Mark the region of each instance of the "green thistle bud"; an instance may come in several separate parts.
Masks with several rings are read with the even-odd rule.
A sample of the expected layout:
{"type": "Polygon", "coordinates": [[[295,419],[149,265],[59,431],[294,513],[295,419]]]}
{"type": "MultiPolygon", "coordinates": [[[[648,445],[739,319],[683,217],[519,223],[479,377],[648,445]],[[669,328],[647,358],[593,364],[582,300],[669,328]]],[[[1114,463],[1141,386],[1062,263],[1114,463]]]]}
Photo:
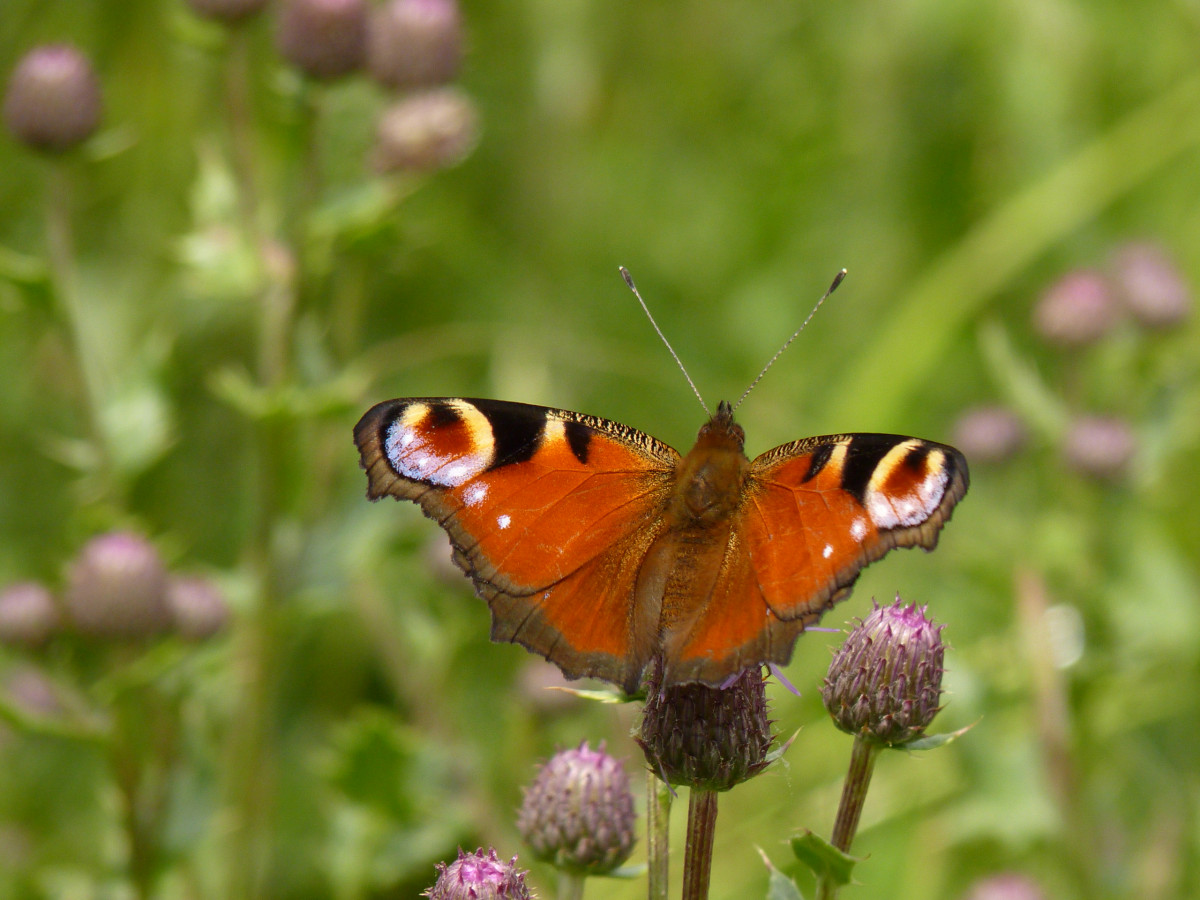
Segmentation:
{"type": "Polygon", "coordinates": [[[835,653],[822,689],[822,698],[837,727],[846,732],[879,744],[900,745],[918,738],[939,710],[944,653],[941,631],[944,626],[936,626],[915,603],[906,607],[898,596],[894,604],[875,608],[850,633],[842,647],[835,653]]]}
{"type": "Polygon", "coordinates": [[[652,674],[638,738],[651,769],[664,777],[667,782],[710,791],[727,790],[757,774],[768,764],[766,758],[773,738],[761,667],[755,666],[743,671],[728,687],[716,688],[701,684],[681,684],[662,687],[656,684],[657,674],[652,674]]]}
{"type": "Polygon", "coordinates": [[[434,885],[421,895],[436,900],[532,900],[533,896],[524,881],[526,872],[517,869],[515,856],[507,864],[499,859],[495,850],[490,848],[486,854],[481,848],[470,854],[464,853],[460,847],[457,859],[448,865],[438,864],[438,877],[434,885]]]}
{"type": "Polygon", "coordinates": [[[42,585],[34,582],[22,582],[10,586],[0,593],[0,643],[35,648],[44,644],[59,628],[61,619],[58,607],[49,590],[42,585]]]}
{"type": "Polygon", "coordinates": [[[280,10],[275,40],[281,56],[313,78],[332,79],[351,73],[361,66],[365,55],[367,28],[367,8],[365,0],[287,0],[280,10]]]}
{"type": "Polygon", "coordinates": [[[546,762],[525,794],[517,822],[518,831],[534,851],[536,857],[575,874],[593,875],[609,873],[628,859],[635,841],[633,801],[628,778],[620,762],[605,752],[603,743],[593,752],[584,741],[577,749],[561,751],[546,762]]]}
{"type": "Polygon", "coordinates": [[[208,580],[197,577],[170,578],[166,591],[166,600],[175,632],[187,640],[200,641],[216,635],[226,627],[230,617],[229,609],[220,591],[208,580]]]}
{"type": "Polygon", "coordinates": [[[17,139],[36,149],[48,152],[61,152],[77,145],[92,135],[98,126],[102,109],[100,85],[88,58],[70,45],[48,45],[33,49],[21,59],[9,82],[4,101],[4,116],[7,126],[17,139]]]}
{"type": "Polygon", "coordinates": [[[462,161],[471,151],[478,136],[478,121],[474,106],[465,94],[452,88],[439,88],[410,95],[385,110],[378,123],[373,162],[377,172],[428,171],[452,166],[462,161]]]}
{"type": "Polygon", "coordinates": [[[129,533],[115,532],[96,537],[84,547],[68,571],[64,602],[70,617],[79,632],[100,638],[138,638],[160,633],[170,628],[171,617],[166,598],[167,574],[157,551],[142,537],[129,533]]]}
{"type": "Polygon", "coordinates": [[[452,0],[391,0],[378,8],[370,19],[367,41],[367,64],[372,77],[386,87],[403,90],[445,84],[456,76],[462,60],[462,24],[457,4],[452,0]]]}

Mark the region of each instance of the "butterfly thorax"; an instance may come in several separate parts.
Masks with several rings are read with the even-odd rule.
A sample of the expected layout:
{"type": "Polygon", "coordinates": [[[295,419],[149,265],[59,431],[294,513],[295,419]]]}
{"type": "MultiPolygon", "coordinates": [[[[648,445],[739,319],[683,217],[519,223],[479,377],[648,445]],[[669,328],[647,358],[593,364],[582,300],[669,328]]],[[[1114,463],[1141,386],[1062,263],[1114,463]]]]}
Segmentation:
{"type": "Polygon", "coordinates": [[[729,404],[722,401],[715,416],[700,429],[695,446],[680,462],[675,473],[675,487],[671,503],[671,512],[679,525],[709,526],[729,517],[739,505],[751,465],[744,452],[744,431],[734,422],[729,404]]]}

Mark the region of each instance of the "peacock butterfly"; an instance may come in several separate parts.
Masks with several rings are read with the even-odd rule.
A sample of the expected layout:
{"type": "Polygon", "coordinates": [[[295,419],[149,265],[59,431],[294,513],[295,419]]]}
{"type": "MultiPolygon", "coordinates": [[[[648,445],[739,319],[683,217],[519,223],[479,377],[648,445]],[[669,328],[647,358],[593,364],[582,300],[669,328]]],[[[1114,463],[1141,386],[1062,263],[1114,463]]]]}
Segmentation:
{"type": "Polygon", "coordinates": [[[944,444],[881,433],[810,437],[777,447],[749,461],[730,404],[722,402],[686,456],[643,432],[610,420],[559,409],[493,400],[450,398],[408,398],[381,402],[363,415],[354,432],[372,501],[387,495],[414,501],[449,534],[457,563],[492,609],[492,640],[516,642],[556,663],[568,677],[595,676],[636,692],[646,665],[658,657],[665,683],[696,682],[718,685],[752,664],[789,662],[797,636],[849,592],[861,569],[895,547],[935,547],[940,529],[968,488],[968,468],[962,453],[944,444]]]}

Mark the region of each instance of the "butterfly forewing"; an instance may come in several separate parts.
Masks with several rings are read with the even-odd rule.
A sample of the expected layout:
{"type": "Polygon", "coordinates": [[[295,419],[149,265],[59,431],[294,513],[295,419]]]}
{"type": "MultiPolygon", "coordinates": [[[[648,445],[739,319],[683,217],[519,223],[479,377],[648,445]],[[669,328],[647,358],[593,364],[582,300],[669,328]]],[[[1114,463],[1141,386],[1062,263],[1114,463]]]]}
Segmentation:
{"type": "Polygon", "coordinates": [[[914,438],[882,434],[852,434],[811,438],[778,448],[756,458],[742,523],[748,550],[771,608],[780,618],[791,619],[822,610],[833,596],[853,583],[861,568],[895,547],[921,546],[930,551],[936,545],[938,532],[967,488],[967,465],[959,452],[951,447],[914,438]]]}
{"type": "Polygon", "coordinates": [[[566,411],[499,401],[444,398],[385,401],[367,412],[354,434],[369,478],[368,495],[374,499],[386,494],[415,501],[446,530],[455,549],[455,557],[492,608],[494,638],[518,642],[559,664],[569,675],[593,675],[623,682],[629,659],[633,657],[634,596],[640,561],[661,528],[660,514],[679,455],[670,447],[618,423],[566,411]]]}
{"type": "Polygon", "coordinates": [[[877,434],[818,436],[782,446],[756,458],[735,520],[720,578],[689,628],[672,636],[668,653],[676,678],[710,681],[757,661],[785,663],[790,659],[796,635],[847,593],[863,568],[896,546],[935,547],[939,530],[967,489],[967,467],[960,453],[951,447],[914,438],[877,434]]]}

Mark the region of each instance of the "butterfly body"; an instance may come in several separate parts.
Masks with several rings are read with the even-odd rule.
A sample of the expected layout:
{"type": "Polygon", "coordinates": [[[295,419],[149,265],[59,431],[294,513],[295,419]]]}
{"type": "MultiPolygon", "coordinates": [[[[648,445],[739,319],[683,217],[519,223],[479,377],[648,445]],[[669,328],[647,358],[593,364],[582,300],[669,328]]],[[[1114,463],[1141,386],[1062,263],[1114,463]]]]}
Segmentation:
{"type": "Polygon", "coordinates": [[[636,691],[645,666],[658,657],[666,683],[698,681],[716,685],[750,665],[789,661],[797,635],[848,592],[862,567],[896,546],[935,546],[939,529],[967,488],[967,463],[953,447],[901,436],[862,434],[809,438],[776,448],[751,461],[744,452],[744,433],[726,402],[702,429],[686,457],[648,435],[618,423],[564,410],[488,400],[413,398],[378,403],[354,429],[372,500],[385,495],[416,501],[450,536],[455,558],[492,610],[492,639],[518,642],[556,663],[568,677],[595,676],[636,691]]]}

